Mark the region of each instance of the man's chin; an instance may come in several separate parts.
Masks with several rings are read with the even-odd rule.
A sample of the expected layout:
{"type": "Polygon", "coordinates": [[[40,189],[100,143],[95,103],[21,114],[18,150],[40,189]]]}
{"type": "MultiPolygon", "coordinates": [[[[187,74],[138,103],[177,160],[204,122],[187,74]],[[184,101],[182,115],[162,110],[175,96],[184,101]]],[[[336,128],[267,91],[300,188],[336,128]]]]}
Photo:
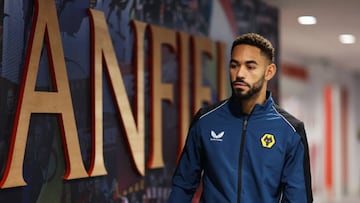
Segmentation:
{"type": "Polygon", "coordinates": [[[250,95],[246,92],[242,90],[236,90],[234,91],[233,92],[233,96],[238,99],[244,100],[245,99],[249,99],[250,97],[250,95]]]}
{"type": "Polygon", "coordinates": [[[235,98],[239,100],[247,100],[251,98],[249,95],[235,95],[235,98]]]}

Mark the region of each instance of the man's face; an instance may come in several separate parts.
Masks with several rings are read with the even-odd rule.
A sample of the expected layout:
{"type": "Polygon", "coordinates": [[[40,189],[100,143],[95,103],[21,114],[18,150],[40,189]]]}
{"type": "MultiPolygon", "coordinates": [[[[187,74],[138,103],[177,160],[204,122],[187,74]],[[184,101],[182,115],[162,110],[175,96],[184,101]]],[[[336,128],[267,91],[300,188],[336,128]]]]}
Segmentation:
{"type": "Polygon", "coordinates": [[[254,46],[246,45],[238,45],[233,49],[229,66],[230,70],[230,76],[232,91],[234,96],[241,99],[249,99],[256,95],[261,91],[265,91],[267,82],[265,75],[269,62],[263,54],[262,54],[260,49],[254,46]]]}

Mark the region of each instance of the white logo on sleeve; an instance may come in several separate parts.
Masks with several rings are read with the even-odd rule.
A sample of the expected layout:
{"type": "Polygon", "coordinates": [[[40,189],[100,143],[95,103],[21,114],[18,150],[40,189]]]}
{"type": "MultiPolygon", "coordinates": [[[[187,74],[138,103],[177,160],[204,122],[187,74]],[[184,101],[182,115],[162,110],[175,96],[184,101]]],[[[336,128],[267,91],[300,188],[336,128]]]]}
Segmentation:
{"type": "Polygon", "coordinates": [[[224,131],[221,132],[217,134],[212,130],[211,131],[211,135],[210,140],[213,141],[222,141],[222,137],[224,136],[224,131]]]}

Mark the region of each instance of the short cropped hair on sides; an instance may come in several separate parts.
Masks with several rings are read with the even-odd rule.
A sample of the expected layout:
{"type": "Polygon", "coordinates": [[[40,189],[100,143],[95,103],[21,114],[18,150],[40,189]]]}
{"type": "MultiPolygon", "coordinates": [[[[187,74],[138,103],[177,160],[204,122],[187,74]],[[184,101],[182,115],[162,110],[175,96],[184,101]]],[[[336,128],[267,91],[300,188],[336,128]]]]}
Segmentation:
{"type": "Polygon", "coordinates": [[[274,52],[275,52],[274,48],[269,40],[258,34],[254,33],[249,33],[241,35],[234,40],[231,49],[231,54],[236,46],[244,44],[254,46],[260,49],[271,62],[274,62],[274,52]]]}

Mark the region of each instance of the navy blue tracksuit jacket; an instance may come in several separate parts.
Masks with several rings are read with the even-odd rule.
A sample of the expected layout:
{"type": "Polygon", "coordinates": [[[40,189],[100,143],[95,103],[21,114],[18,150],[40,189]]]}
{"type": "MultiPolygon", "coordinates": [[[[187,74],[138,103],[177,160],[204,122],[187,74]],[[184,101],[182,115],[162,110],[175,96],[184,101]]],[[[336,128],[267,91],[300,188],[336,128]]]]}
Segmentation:
{"type": "Polygon", "coordinates": [[[250,115],[241,114],[241,107],[239,101],[232,97],[213,106],[202,108],[197,114],[190,127],[186,143],[173,178],[173,186],[168,202],[180,203],[191,202],[192,197],[198,186],[201,178],[203,182],[203,191],[200,202],[211,203],[224,203],[229,202],[236,203],[276,203],[280,202],[303,203],[312,202],[311,180],[308,147],[305,130],[302,122],[298,120],[277,106],[268,91],[266,102],[262,105],[257,104],[250,115]]]}

